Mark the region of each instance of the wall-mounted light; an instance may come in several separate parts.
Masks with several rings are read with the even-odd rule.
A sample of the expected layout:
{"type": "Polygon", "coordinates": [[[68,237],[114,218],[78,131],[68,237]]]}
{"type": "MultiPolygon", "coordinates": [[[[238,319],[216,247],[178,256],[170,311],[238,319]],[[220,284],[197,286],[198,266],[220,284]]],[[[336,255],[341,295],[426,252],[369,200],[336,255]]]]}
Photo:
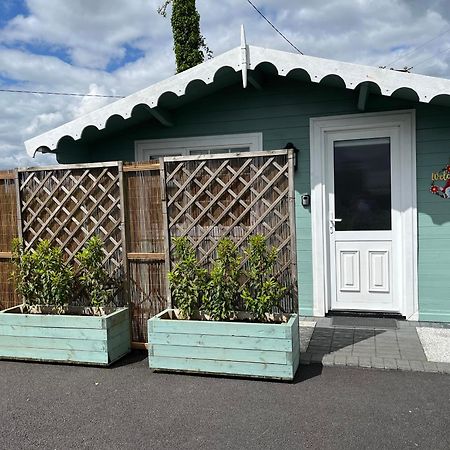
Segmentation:
{"type": "Polygon", "coordinates": [[[294,170],[296,171],[298,167],[299,151],[299,150],[292,142],[288,142],[285,146],[284,149],[293,149],[294,151],[294,170]]]}
{"type": "Polygon", "coordinates": [[[301,203],[304,208],[305,206],[305,208],[310,206],[311,199],[310,194],[306,193],[301,195],[301,203]]]}

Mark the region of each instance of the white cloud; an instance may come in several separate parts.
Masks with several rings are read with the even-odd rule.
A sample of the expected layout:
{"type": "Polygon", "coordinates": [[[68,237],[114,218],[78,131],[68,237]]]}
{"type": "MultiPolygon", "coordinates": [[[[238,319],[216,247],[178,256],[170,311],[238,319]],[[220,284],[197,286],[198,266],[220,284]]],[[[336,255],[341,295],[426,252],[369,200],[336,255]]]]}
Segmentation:
{"type": "MultiPolygon", "coordinates": [[[[175,70],[169,18],[163,19],[156,11],[162,0],[70,0],[27,0],[28,13],[12,18],[0,31],[0,87],[6,88],[113,95],[126,95],[173,74],[175,70]],[[129,60],[130,50],[138,56],[129,60]],[[115,67],[114,71],[106,71],[110,67],[115,67]]],[[[305,0],[298,2],[290,0],[254,0],[254,2],[282,32],[306,54],[372,65],[384,65],[409,52],[417,46],[450,27],[450,11],[447,0],[305,0]]],[[[25,154],[23,141],[103,105],[112,100],[92,97],[75,97],[0,93],[0,168],[50,163],[54,157],[46,155],[31,161],[25,154]]],[[[251,7],[245,0],[197,0],[202,30],[209,46],[216,55],[239,45],[239,26],[245,23],[248,41],[253,44],[289,51],[294,51],[251,7]]],[[[417,72],[450,78],[450,52],[442,53],[448,47],[450,32],[408,57],[395,62],[396,67],[417,65],[417,72]],[[425,64],[418,63],[431,57],[425,64]]]]}
{"type": "Polygon", "coordinates": [[[170,36],[162,17],[156,14],[156,10],[158,2],[145,0],[134,0],[126,2],[122,0],[72,0],[68,2],[63,2],[59,0],[28,0],[27,4],[31,15],[20,15],[11,20],[0,34],[0,41],[10,43],[45,44],[56,49],[67,51],[73,65],[104,69],[111,59],[122,58],[125,54],[125,45],[136,45],[147,50],[152,40],[170,36]]]}

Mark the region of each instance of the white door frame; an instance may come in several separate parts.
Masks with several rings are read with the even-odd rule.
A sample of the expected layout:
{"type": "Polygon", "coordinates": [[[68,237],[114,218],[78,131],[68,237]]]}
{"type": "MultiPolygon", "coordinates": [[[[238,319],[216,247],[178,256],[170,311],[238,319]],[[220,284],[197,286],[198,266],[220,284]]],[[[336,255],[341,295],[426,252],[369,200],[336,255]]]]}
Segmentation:
{"type": "Polygon", "coordinates": [[[400,197],[400,210],[393,220],[400,220],[399,232],[398,255],[403,264],[399,270],[401,277],[398,290],[400,313],[410,320],[418,320],[417,254],[417,216],[415,110],[380,112],[314,118],[310,118],[311,203],[312,237],[313,291],[313,312],[315,316],[324,316],[330,308],[331,288],[330,253],[327,202],[327,191],[325,187],[326,173],[326,160],[325,155],[326,141],[330,133],[341,131],[371,130],[375,128],[398,128],[400,136],[400,173],[396,174],[395,180],[400,197]]]}

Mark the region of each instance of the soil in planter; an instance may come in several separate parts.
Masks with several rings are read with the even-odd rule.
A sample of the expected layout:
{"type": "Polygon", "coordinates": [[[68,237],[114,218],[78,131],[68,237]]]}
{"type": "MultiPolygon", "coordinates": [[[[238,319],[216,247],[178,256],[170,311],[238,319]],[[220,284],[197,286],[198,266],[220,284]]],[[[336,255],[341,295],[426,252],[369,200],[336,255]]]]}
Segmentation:
{"type": "Polygon", "coordinates": [[[22,314],[45,315],[59,315],[82,316],[94,316],[99,317],[108,315],[116,311],[119,308],[113,307],[84,307],[72,306],[58,307],[47,305],[21,305],[4,312],[7,313],[22,314]]]}
{"type": "Polygon", "coordinates": [[[259,320],[250,313],[245,311],[238,311],[232,316],[228,319],[219,321],[212,319],[208,315],[201,312],[196,313],[196,314],[188,319],[181,318],[179,310],[174,310],[168,311],[165,315],[161,316],[160,319],[181,320],[194,320],[212,322],[236,322],[243,323],[276,324],[287,323],[290,318],[289,314],[266,314],[266,320],[264,321],[259,320]]]}

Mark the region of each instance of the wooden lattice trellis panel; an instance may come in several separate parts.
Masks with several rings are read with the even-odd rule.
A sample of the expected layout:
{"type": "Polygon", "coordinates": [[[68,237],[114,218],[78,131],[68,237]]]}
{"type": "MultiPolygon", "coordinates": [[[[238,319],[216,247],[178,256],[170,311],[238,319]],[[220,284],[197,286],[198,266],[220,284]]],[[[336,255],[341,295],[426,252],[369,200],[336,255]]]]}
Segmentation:
{"type": "MultiPolygon", "coordinates": [[[[202,263],[209,266],[215,256],[219,238],[227,236],[231,237],[241,250],[247,245],[249,236],[256,234],[266,235],[269,244],[279,248],[279,255],[276,273],[282,283],[289,288],[289,293],[284,300],[282,306],[285,311],[297,310],[296,265],[295,240],[293,168],[293,152],[286,150],[275,151],[214,155],[194,157],[165,157],[165,201],[167,205],[167,219],[170,238],[182,236],[187,236],[196,249],[202,263]]],[[[173,253],[173,244],[169,251],[173,253]]]]}
{"type": "Polygon", "coordinates": [[[79,165],[19,170],[19,197],[20,201],[19,218],[25,248],[32,248],[41,240],[45,239],[62,248],[68,262],[72,262],[77,254],[92,236],[97,235],[104,241],[105,265],[112,274],[122,274],[124,267],[124,243],[122,178],[121,174],[122,168],[121,163],[100,164],[79,165]]]}

